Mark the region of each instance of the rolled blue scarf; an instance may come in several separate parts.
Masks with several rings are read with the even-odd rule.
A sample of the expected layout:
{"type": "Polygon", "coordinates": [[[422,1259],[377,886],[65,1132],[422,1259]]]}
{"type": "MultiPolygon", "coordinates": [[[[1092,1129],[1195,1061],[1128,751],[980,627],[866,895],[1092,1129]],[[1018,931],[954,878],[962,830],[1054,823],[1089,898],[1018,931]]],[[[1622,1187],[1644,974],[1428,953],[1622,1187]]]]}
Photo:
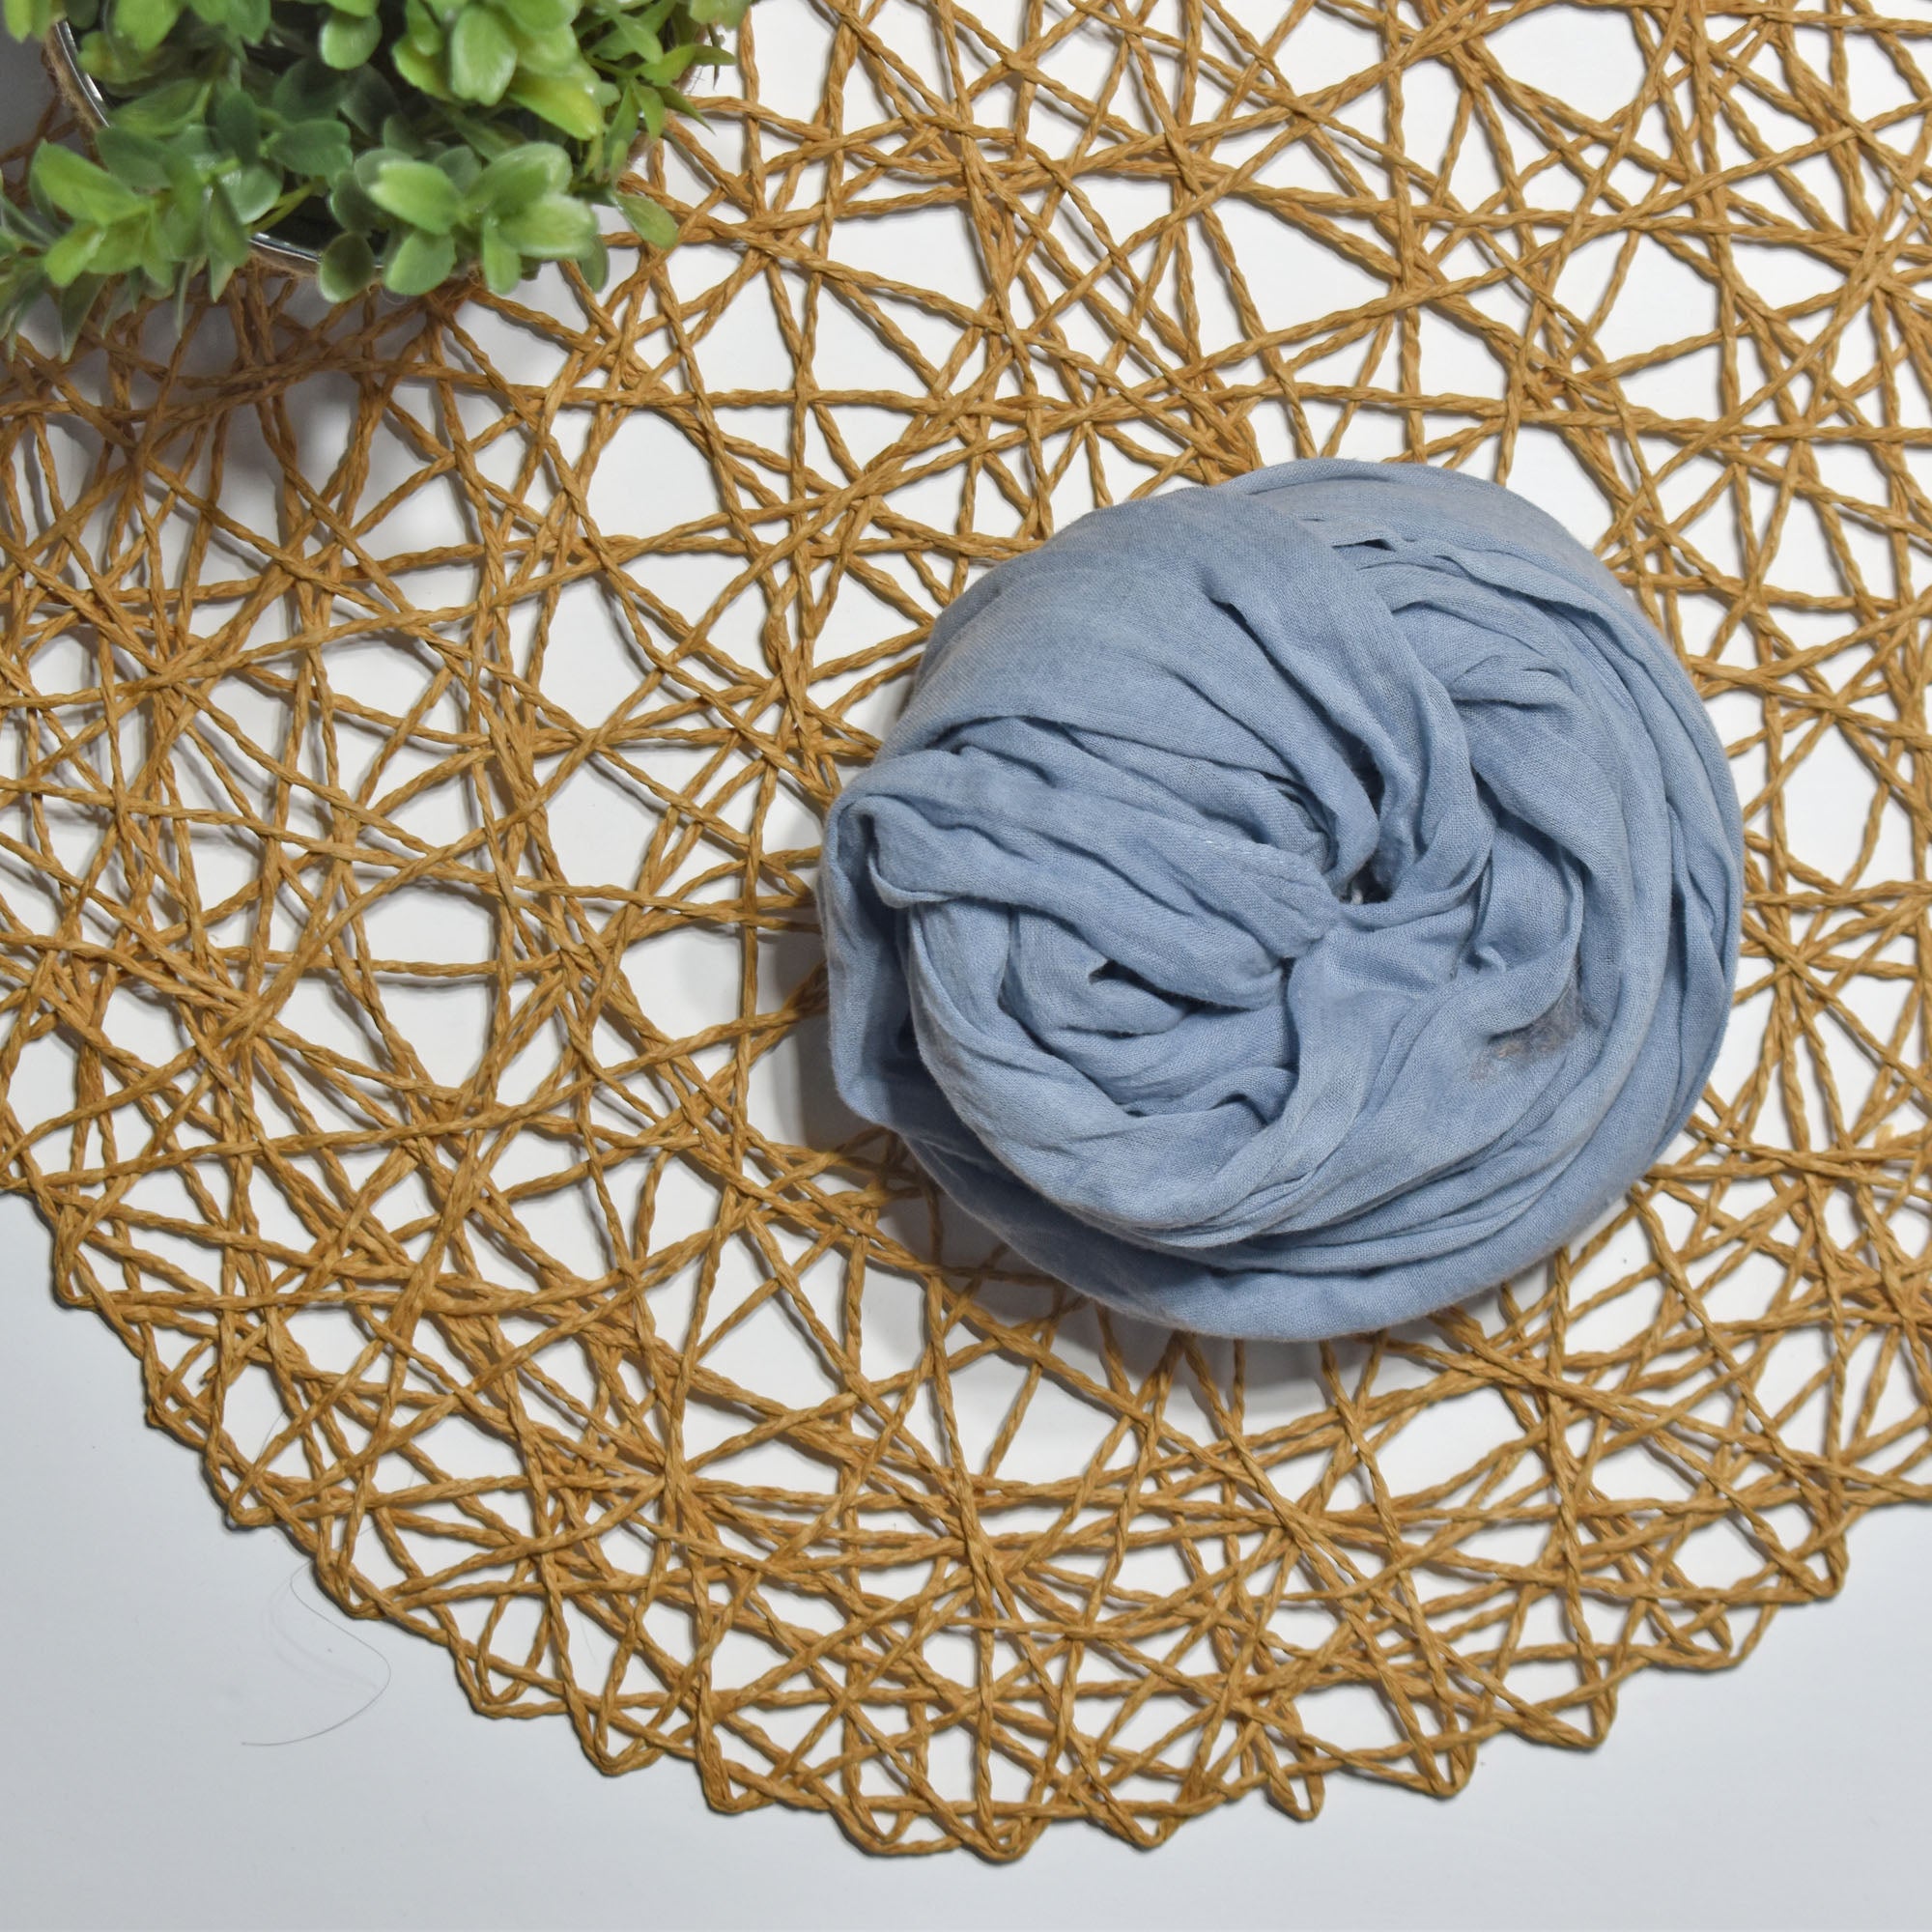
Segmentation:
{"type": "Polygon", "coordinates": [[[1739,943],[1743,838],[1723,752],[1684,668],[1610,575],[1550,517],[1504,488],[1428,467],[1317,459],[1094,512],[968,589],[938,620],[906,710],[829,815],[819,891],[829,952],[833,1068],[847,1104],[900,1135],[939,1184],[1036,1267],[1133,1315],[1212,1334],[1306,1340],[1385,1326],[1490,1288],[1542,1259],[1610,1206],[1683,1126],[1712,1065],[1726,1017],[1739,943]]]}

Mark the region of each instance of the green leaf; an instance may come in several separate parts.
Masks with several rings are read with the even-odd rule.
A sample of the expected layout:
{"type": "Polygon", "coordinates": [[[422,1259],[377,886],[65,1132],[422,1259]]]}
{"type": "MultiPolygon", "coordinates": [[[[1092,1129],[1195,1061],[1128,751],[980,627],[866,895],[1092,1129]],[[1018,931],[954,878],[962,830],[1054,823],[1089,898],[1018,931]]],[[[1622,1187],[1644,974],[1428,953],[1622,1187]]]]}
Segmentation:
{"type": "Polygon", "coordinates": [[[186,8],[199,19],[230,40],[247,43],[259,40],[266,34],[269,23],[269,0],[186,0],[186,8]]]}
{"type": "Polygon", "coordinates": [[[500,10],[526,34],[539,35],[570,24],[579,12],[578,0],[497,0],[500,10]]]}
{"type": "MultiPolygon", "coordinates": [[[[612,116],[595,149],[594,157],[594,172],[598,180],[609,181],[624,173],[631,152],[639,140],[639,99],[635,90],[627,90],[617,113],[612,116]]],[[[592,169],[591,158],[586,156],[586,172],[592,169]]]]}
{"type": "Polygon", "coordinates": [[[0,197],[0,229],[23,242],[43,247],[52,240],[52,232],[34,211],[0,197]]]}
{"type": "Polygon", "coordinates": [[[676,81],[696,60],[700,50],[696,43],[686,43],[671,49],[661,59],[646,66],[643,76],[656,87],[665,87],[676,81]]]}
{"type": "Polygon", "coordinates": [[[400,297],[425,294],[448,278],[456,264],[456,245],[448,235],[427,235],[412,230],[390,248],[383,275],[384,287],[400,297]]]}
{"type": "Polygon", "coordinates": [[[501,218],[500,227],[504,240],[526,256],[543,260],[573,259],[585,251],[598,237],[595,213],[585,203],[565,194],[546,194],[524,208],[501,218]]]}
{"type": "Polygon", "coordinates": [[[79,43],[80,64],[84,71],[109,90],[134,85],[139,81],[151,57],[134,52],[122,43],[110,41],[103,33],[94,32],[83,37],[79,43]]]}
{"type": "Polygon", "coordinates": [[[103,304],[97,314],[98,323],[103,328],[120,318],[130,313],[140,304],[140,291],[137,278],[124,273],[110,279],[103,292],[103,304]]]}
{"type": "Polygon", "coordinates": [[[474,153],[467,147],[445,149],[436,156],[436,164],[449,179],[460,194],[467,196],[474,186],[482,172],[482,163],[474,153]]]}
{"type": "Polygon", "coordinates": [[[487,217],[481,228],[479,257],[486,284],[494,294],[503,298],[512,293],[524,277],[524,262],[520,252],[504,240],[497,221],[487,217]]]}
{"type": "Polygon", "coordinates": [[[99,246],[94,250],[86,266],[91,272],[112,276],[123,276],[139,266],[150,226],[145,218],[116,224],[102,234],[99,246]]]}
{"type": "Polygon", "coordinates": [[[18,331],[28,311],[45,291],[46,284],[38,260],[23,260],[9,273],[0,277],[0,342],[10,354],[16,348],[18,331]]]}
{"type": "Polygon", "coordinates": [[[364,135],[375,137],[388,116],[395,111],[396,99],[394,89],[381,71],[373,66],[364,68],[348,78],[340,108],[343,118],[364,135]]]}
{"type": "Polygon", "coordinates": [[[147,54],[158,47],[178,19],[182,11],[182,0],[114,0],[109,18],[109,35],[138,53],[147,54]]]}
{"type": "Polygon", "coordinates": [[[329,215],[344,232],[363,233],[385,225],[382,213],[370,198],[364,186],[353,173],[338,180],[328,195],[329,215]]]}
{"type": "Polygon", "coordinates": [[[508,91],[508,98],[573,137],[585,141],[596,139],[603,129],[603,116],[593,95],[571,80],[552,76],[521,74],[508,91]]]}
{"type": "Polygon", "coordinates": [[[172,289],[180,273],[180,259],[176,251],[168,245],[160,220],[148,224],[141,255],[141,269],[153,295],[162,295],[172,289]]]}
{"type": "Polygon", "coordinates": [[[86,271],[106,239],[106,229],[87,224],[81,224],[69,229],[46,253],[43,265],[47,280],[57,288],[66,288],[86,271]]]}
{"type": "Polygon", "coordinates": [[[521,73],[562,77],[573,76],[587,88],[595,85],[595,75],[582,57],[582,50],[576,34],[566,25],[536,34],[519,36],[518,64],[521,73]]]}
{"type": "Polygon", "coordinates": [[[601,210],[611,202],[645,247],[669,248],[679,240],[679,217],[645,191],[611,193],[640,134],[661,137],[669,114],[696,112],[680,88],[693,72],[732,62],[716,39],[744,17],[750,0],[0,0],[7,32],[35,38],[64,15],[81,38],[86,65],[112,99],[111,120],[84,153],[44,143],[33,156],[21,206],[0,215],[0,340],[26,302],[54,288],[70,338],[207,276],[218,296],[249,253],[252,232],[305,199],[337,229],[318,274],[326,295],[339,302],[379,280],[400,295],[423,294],[474,265],[489,287],[506,297],[540,261],[564,261],[601,286],[610,269],[601,210]]]}
{"type": "Polygon", "coordinates": [[[255,164],[231,171],[222,178],[220,187],[243,228],[251,228],[261,221],[281,195],[282,177],[279,169],[264,164],[255,164]]]}
{"type": "Polygon", "coordinates": [[[533,141],[519,146],[489,163],[471,192],[472,202],[500,213],[524,207],[544,194],[560,192],[568,186],[571,175],[570,159],[562,148],[551,142],[533,141]]]}
{"type": "Polygon", "coordinates": [[[390,59],[401,80],[436,99],[445,99],[451,97],[443,82],[441,66],[438,56],[424,53],[404,42],[391,44],[389,51],[390,59]]]}
{"type": "Polygon", "coordinates": [[[429,147],[415,121],[397,110],[384,119],[381,131],[381,144],[401,156],[420,159],[429,158],[429,147]]]}
{"type": "Polygon", "coordinates": [[[341,109],[347,90],[346,78],[313,57],[305,57],[279,76],[270,97],[270,106],[286,124],[334,115],[341,109]]]}
{"type": "Polygon", "coordinates": [[[421,0],[405,0],[403,44],[424,58],[433,61],[440,59],[447,43],[447,33],[443,24],[421,0]]]}
{"type": "Polygon", "coordinates": [[[514,116],[468,117],[464,119],[462,133],[467,146],[482,162],[487,163],[526,144],[526,136],[522,130],[521,118],[514,116]]]}
{"type": "Polygon", "coordinates": [[[165,204],[155,224],[157,245],[162,247],[179,262],[186,262],[206,254],[205,220],[211,195],[209,190],[197,187],[187,195],[177,189],[175,198],[165,204]]]}
{"type": "Polygon", "coordinates": [[[359,18],[333,11],[318,38],[318,50],[325,63],[334,69],[346,71],[360,67],[374,55],[382,39],[381,21],[375,17],[359,18]]]}
{"type": "Polygon", "coordinates": [[[53,12],[52,0],[5,0],[4,17],[7,30],[14,39],[22,41],[38,40],[44,37],[52,25],[53,12]]]}
{"type": "Polygon", "coordinates": [[[159,190],[169,185],[168,150],[161,142],[111,123],[96,130],[94,141],[98,156],[115,179],[132,190],[159,190]]]}
{"type": "Polygon", "coordinates": [[[254,162],[259,156],[262,132],[260,115],[255,103],[245,91],[236,86],[219,89],[214,99],[211,119],[217,134],[230,154],[244,162],[254,162]]]}
{"type": "Polygon", "coordinates": [[[377,265],[374,253],[365,238],[359,235],[345,234],[336,237],[322,253],[318,268],[318,287],[328,301],[339,303],[352,299],[365,291],[376,277],[377,265]]]}
{"type": "Polygon", "coordinates": [[[665,100],[668,107],[696,121],[702,126],[709,126],[708,121],[696,103],[675,87],[666,87],[661,90],[665,100]]]}
{"type": "Polygon", "coordinates": [[[383,164],[369,184],[369,195],[379,209],[412,227],[437,236],[447,235],[461,213],[461,197],[455,185],[441,170],[429,162],[393,158],[383,164]]]}
{"type": "Polygon", "coordinates": [[[207,201],[205,225],[212,293],[218,298],[233,274],[248,258],[249,240],[226,196],[217,188],[207,201]]]}
{"type": "Polygon", "coordinates": [[[105,224],[146,211],[145,198],[121,184],[99,166],[58,143],[46,142],[36,150],[30,176],[33,184],[53,207],[77,219],[105,224]]]}
{"type": "Polygon", "coordinates": [[[640,61],[648,62],[661,58],[664,50],[659,37],[634,18],[622,15],[611,21],[596,46],[597,56],[608,64],[615,54],[627,54],[640,61]]]}
{"type": "Polygon", "coordinates": [[[191,121],[198,121],[203,113],[208,83],[195,78],[184,78],[157,86],[115,106],[113,119],[116,125],[164,141],[182,131],[191,121]]]}
{"type": "Polygon", "coordinates": [[[676,218],[659,204],[643,196],[628,192],[618,192],[612,199],[633,230],[645,243],[667,250],[675,244],[679,232],[676,218]]]}
{"type": "Polygon", "coordinates": [[[518,50],[507,29],[494,13],[481,6],[469,6],[458,17],[450,37],[448,69],[452,90],[461,98],[490,106],[500,100],[518,71],[518,50]]]}
{"type": "Polygon", "coordinates": [[[103,278],[84,274],[62,291],[57,306],[61,329],[62,355],[71,359],[104,284],[103,278]]]}
{"type": "Polygon", "coordinates": [[[264,150],[268,156],[295,174],[331,182],[348,171],[354,158],[347,128],[335,120],[319,118],[290,123],[270,137],[264,150]]]}

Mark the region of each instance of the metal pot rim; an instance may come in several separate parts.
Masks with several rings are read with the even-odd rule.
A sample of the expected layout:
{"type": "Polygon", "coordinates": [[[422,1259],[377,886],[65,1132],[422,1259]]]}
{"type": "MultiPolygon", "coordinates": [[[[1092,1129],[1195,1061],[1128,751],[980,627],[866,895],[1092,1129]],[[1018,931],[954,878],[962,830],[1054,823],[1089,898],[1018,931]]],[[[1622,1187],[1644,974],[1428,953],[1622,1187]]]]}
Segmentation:
{"type": "MultiPolygon", "coordinates": [[[[63,19],[55,23],[44,44],[55,67],[55,79],[71,105],[96,128],[105,125],[109,117],[109,104],[93,78],[81,67],[78,45],[69,23],[63,19]]],[[[265,265],[296,275],[313,275],[319,261],[319,252],[259,233],[251,237],[251,253],[265,265]]]]}

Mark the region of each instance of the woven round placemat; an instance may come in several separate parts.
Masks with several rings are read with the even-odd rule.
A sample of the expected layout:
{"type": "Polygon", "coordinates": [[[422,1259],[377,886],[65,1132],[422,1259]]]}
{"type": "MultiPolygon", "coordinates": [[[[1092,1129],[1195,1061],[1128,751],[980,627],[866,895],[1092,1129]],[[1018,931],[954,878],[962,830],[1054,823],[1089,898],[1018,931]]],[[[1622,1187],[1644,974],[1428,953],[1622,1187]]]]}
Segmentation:
{"type": "Polygon", "coordinates": [[[686,237],[598,296],[560,276],[520,299],[322,311],[287,281],[246,277],[220,307],[130,323],[66,368],[25,346],[0,390],[0,1065],[4,1175],[50,1223],[58,1293],[107,1320],[140,1359],[152,1419],[195,1448],[231,1521],[282,1526],[337,1603],[442,1643],[479,1711],[566,1715],[601,1768],[688,1757],[716,1805],[820,1807],[865,1847],[1021,1853],[1051,1821],[1081,1818],[1143,1843],[1253,1788],[1306,1816],[1337,1770],[1451,1792],[1496,1732],[1577,1746],[1601,1738],[1633,1671],[1735,1662],[1776,1608],[1832,1594],[1862,1511],[1928,1493],[1925,641],[1932,411],[1926,18],[1856,4],[1522,6],[766,0],[745,40],[744,90],[650,158],[686,237]],[[827,1089],[811,872],[818,816],[898,700],[931,616],[977,572],[1097,502],[1321,450],[1458,464],[1530,491],[1597,546],[1684,652],[1736,758],[1751,880],[1737,1021],[1690,1130],[1623,1209],[1552,1265],[1428,1324],[1316,1349],[1210,1344],[1101,1316],[957,1226],[892,1143],[841,1115],[827,1089]]]}

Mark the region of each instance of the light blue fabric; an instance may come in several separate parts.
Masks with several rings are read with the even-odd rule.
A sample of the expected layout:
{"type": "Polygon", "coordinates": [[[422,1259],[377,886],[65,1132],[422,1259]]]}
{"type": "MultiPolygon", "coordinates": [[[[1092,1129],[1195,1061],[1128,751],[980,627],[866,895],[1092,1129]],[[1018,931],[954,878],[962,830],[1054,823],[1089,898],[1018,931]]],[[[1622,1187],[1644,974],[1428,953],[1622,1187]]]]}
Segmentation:
{"type": "Polygon", "coordinates": [[[1705,1083],[1726,1018],[1739,941],[1743,833],[1723,753],[1688,676],[1614,579],[1542,510],[1497,486],[1426,467],[1311,460],[1094,513],[978,582],[940,617],[904,714],[829,814],[820,893],[830,958],[833,1065],[847,1103],[901,1135],[940,1184],[1037,1267],[1133,1314],[1214,1334],[1308,1339],[1382,1326],[1487,1289],[1537,1261],[1608,1207],[1677,1133],[1705,1083]]]}

